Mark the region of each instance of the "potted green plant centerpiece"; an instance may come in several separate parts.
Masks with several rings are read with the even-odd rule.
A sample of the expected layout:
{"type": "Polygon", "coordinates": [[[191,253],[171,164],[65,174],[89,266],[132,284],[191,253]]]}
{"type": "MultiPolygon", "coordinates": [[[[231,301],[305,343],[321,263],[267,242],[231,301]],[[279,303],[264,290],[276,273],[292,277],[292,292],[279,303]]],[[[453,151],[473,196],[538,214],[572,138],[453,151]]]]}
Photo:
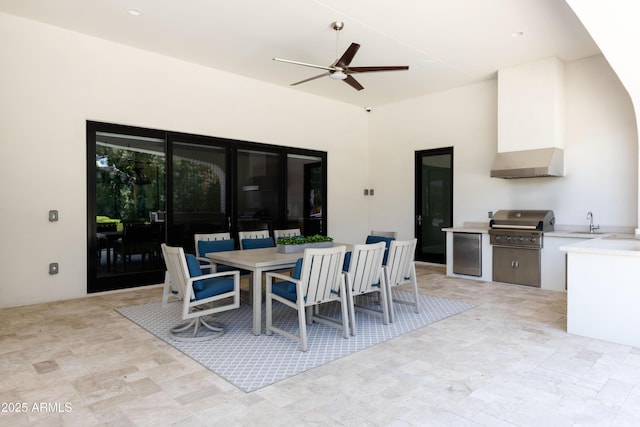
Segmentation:
{"type": "Polygon", "coordinates": [[[333,246],[333,239],[330,237],[317,234],[312,236],[302,236],[282,237],[277,240],[277,250],[281,253],[287,253],[302,252],[307,248],[324,248],[333,246]]]}

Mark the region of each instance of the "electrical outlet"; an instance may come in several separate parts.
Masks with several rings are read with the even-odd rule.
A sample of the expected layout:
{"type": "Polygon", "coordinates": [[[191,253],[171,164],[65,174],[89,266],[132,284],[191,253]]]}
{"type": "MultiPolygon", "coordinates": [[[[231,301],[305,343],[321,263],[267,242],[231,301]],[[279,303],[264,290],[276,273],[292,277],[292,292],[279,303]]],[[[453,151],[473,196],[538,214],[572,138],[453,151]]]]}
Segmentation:
{"type": "Polygon", "coordinates": [[[58,211],[56,210],[49,210],[49,221],[52,222],[58,221],[59,217],[58,211]]]}
{"type": "Polygon", "coordinates": [[[369,194],[369,190],[368,189],[364,189],[363,195],[364,194],[366,196],[370,195],[369,194]]]}
{"type": "Polygon", "coordinates": [[[488,217],[490,220],[493,216],[493,211],[488,211],[488,217]]]}
{"type": "Polygon", "coordinates": [[[59,272],[59,267],[58,263],[50,263],[49,266],[49,274],[51,275],[58,274],[59,272]]]}
{"type": "Polygon", "coordinates": [[[369,193],[372,197],[374,194],[374,189],[370,189],[369,192],[369,193]]]}

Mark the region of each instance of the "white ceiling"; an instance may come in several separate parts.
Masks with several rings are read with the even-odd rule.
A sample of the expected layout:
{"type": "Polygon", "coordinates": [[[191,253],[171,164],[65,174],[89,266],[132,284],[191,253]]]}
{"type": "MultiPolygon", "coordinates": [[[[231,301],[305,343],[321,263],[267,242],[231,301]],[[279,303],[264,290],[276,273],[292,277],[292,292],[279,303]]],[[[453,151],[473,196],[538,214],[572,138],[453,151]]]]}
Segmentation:
{"type": "Polygon", "coordinates": [[[495,77],[496,70],[552,56],[569,61],[601,53],[599,49],[564,0],[212,0],[0,0],[0,11],[16,15],[256,79],[284,87],[322,72],[312,68],[276,62],[271,59],[276,57],[329,66],[336,58],[336,33],[331,27],[332,21],[343,21],[345,26],[340,35],[340,56],[352,41],[362,45],[351,66],[409,65],[410,70],[362,74],[355,76],[366,89],[357,91],[345,83],[326,77],[289,88],[361,106],[375,106],[436,92],[495,77]],[[128,14],[130,7],[142,11],[138,17],[128,14]],[[513,32],[523,32],[522,37],[512,37],[513,32]]]}

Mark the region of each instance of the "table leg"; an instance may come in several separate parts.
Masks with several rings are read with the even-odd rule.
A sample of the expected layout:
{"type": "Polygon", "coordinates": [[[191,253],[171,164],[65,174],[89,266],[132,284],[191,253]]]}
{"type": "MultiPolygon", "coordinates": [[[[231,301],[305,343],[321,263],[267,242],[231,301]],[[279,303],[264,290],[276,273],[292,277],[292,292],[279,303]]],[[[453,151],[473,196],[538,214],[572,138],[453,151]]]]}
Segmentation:
{"type": "Polygon", "coordinates": [[[252,286],[253,292],[253,335],[260,335],[262,327],[261,318],[262,289],[262,269],[255,269],[253,272],[252,286]]]}

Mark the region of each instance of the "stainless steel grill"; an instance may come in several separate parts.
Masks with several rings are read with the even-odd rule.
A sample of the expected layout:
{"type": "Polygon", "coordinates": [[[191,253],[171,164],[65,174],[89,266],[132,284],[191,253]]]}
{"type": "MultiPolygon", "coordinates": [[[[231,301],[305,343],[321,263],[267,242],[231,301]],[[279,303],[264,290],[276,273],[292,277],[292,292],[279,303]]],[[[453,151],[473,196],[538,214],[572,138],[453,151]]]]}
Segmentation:
{"type": "Polygon", "coordinates": [[[549,210],[502,210],[496,212],[490,222],[490,244],[495,245],[513,247],[538,248],[543,248],[543,232],[554,230],[555,219],[553,211],[549,210]]]}
{"type": "Polygon", "coordinates": [[[549,210],[502,210],[496,212],[490,222],[490,243],[493,247],[493,280],[502,282],[541,287],[541,257],[540,253],[543,246],[543,233],[554,230],[555,218],[553,211],[549,210]]]}

